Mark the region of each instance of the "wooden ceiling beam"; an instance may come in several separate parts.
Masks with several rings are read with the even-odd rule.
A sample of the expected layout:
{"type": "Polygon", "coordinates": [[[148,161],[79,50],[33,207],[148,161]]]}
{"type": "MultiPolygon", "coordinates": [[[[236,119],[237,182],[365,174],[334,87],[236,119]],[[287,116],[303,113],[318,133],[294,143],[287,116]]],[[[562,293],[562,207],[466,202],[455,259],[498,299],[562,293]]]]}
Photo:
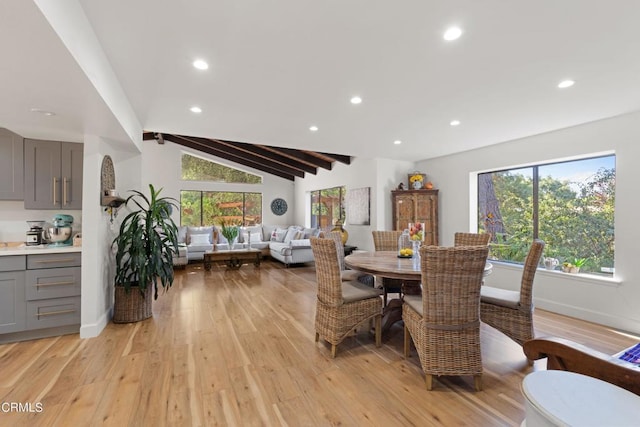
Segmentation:
{"type": "Polygon", "coordinates": [[[262,146],[271,151],[273,151],[300,161],[309,164],[329,170],[331,170],[332,166],[331,162],[330,162],[308,154],[299,150],[292,149],[279,147],[270,147],[262,146]]]}
{"type": "Polygon", "coordinates": [[[293,181],[295,180],[295,176],[304,175],[304,173],[299,171],[293,171],[278,165],[268,164],[268,162],[256,162],[237,155],[219,147],[212,146],[211,141],[203,138],[191,138],[178,135],[167,134],[163,136],[167,140],[183,146],[197,150],[240,164],[293,181]]]}
{"type": "Polygon", "coordinates": [[[337,161],[349,165],[351,162],[351,156],[330,153],[316,152],[309,151],[303,150],[305,153],[322,158],[328,161],[337,161]]]}
{"type": "Polygon", "coordinates": [[[163,133],[143,131],[143,140],[155,140],[161,144],[166,140],[197,150],[274,175],[293,181],[297,177],[304,178],[305,173],[317,174],[317,168],[322,168],[328,170],[332,169],[333,163],[340,162],[349,165],[351,161],[351,156],[320,152],[262,145],[241,142],[163,133]]]}
{"type": "Polygon", "coordinates": [[[211,147],[216,148],[229,154],[255,163],[256,164],[263,165],[271,168],[283,170],[289,174],[304,178],[304,171],[294,168],[293,168],[263,157],[259,157],[238,148],[234,145],[217,140],[205,138],[195,138],[185,137],[205,144],[209,144],[211,147]]]}
{"type": "Polygon", "coordinates": [[[288,167],[300,170],[304,172],[310,173],[315,175],[317,172],[317,167],[310,165],[280,154],[275,151],[265,149],[264,146],[232,141],[214,139],[213,141],[232,147],[245,152],[250,155],[254,155],[263,159],[270,160],[288,167]]]}

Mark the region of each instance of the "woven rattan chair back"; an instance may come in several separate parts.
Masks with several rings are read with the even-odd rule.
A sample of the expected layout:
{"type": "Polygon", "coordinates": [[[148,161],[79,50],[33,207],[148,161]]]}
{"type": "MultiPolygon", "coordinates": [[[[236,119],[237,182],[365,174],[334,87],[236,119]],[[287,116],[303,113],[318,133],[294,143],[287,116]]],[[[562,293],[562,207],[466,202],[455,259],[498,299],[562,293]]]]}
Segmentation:
{"type": "Polygon", "coordinates": [[[534,240],[529,251],[524,263],[523,273],[521,279],[519,301],[515,308],[504,304],[497,304],[490,300],[482,299],[481,304],[481,320],[491,326],[500,331],[521,345],[525,342],[534,338],[533,317],[533,285],[536,272],[544,249],[545,243],[541,240],[534,240]]]}
{"type": "MultiPolygon", "coordinates": [[[[372,231],[375,251],[398,251],[398,240],[402,232],[400,231],[377,231],[372,231]]],[[[382,278],[383,298],[383,305],[387,306],[389,293],[396,293],[401,294],[403,281],[399,279],[387,278],[382,278]]]]}
{"type": "Polygon", "coordinates": [[[479,321],[480,289],[482,285],[484,270],[488,255],[488,247],[476,246],[454,247],[446,247],[429,246],[420,248],[423,290],[422,296],[424,319],[430,325],[460,326],[479,321]]]}
{"type": "Polygon", "coordinates": [[[343,303],[342,292],[341,270],[339,265],[336,246],[333,239],[327,238],[310,238],[315,263],[317,284],[317,294],[318,300],[331,307],[337,307],[343,303]]]}
{"type": "Polygon", "coordinates": [[[488,245],[491,237],[491,235],[487,233],[477,233],[459,232],[454,233],[454,246],[481,246],[488,245]]]}
{"type": "Polygon", "coordinates": [[[449,247],[425,246],[420,249],[422,277],[422,314],[413,308],[406,299],[403,305],[403,319],[405,323],[405,336],[404,353],[406,357],[409,353],[409,341],[413,340],[426,376],[426,389],[431,390],[434,376],[447,375],[473,375],[476,390],[481,390],[482,363],[480,344],[480,290],[489,249],[488,246],[471,246],[449,247]]]}
{"type": "Polygon", "coordinates": [[[522,275],[520,291],[520,305],[524,308],[532,309],[533,285],[535,276],[545,245],[544,241],[536,239],[532,244],[524,263],[523,275],[522,275]]]}
{"type": "Polygon", "coordinates": [[[358,288],[364,286],[355,282],[342,282],[337,245],[333,238],[318,238],[312,237],[310,240],[315,262],[317,286],[317,296],[315,325],[316,333],[315,339],[317,343],[321,336],[332,345],[331,352],[332,357],[335,357],[338,344],[360,325],[375,320],[376,340],[376,347],[381,345],[381,324],[382,304],[378,294],[374,289],[358,288]],[[345,303],[343,293],[343,286],[346,290],[347,295],[355,290],[360,295],[355,299],[352,294],[345,303]]]}
{"type": "Polygon", "coordinates": [[[342,234],[339,232],[332,231],[330,232],[323,232],[320,236],[335,241],[336,246],[338,259],[340,266],[340,270],[345,270],[345,264],[344,257],[345,259],[344,247],[342,243],[342,234]]]}
{"type": "Polygon", "coordinates": [[[373,238],[375,251],[398,251],[398,242],[399,236],[403,233],[400,231],[381,231],[377,230],[372,232],[373,238]]]}

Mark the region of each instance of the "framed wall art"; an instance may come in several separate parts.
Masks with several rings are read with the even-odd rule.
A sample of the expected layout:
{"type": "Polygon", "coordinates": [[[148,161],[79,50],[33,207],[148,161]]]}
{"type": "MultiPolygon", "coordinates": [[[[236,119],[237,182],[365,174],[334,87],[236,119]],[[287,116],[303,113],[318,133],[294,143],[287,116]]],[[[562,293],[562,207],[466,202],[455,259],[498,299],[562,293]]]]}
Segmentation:
{"type": "Polygon", "coordinates": [[[347,222],[351,225],[370,225],[370,187],[362,187],[364,188],[350,189],[348,191],[346,201],[346,212],[347,222]]]}

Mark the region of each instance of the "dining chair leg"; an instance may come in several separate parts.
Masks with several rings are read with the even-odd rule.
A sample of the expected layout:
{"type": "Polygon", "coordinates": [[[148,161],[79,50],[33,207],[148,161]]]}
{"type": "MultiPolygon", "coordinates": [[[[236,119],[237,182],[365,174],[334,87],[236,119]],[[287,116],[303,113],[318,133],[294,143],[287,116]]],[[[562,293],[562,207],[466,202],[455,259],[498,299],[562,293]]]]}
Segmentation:
{"type": "Polygon", "coordinates": [[[332,343],[331,352],[331,357],[334,358],[336,357],[337,349],[337,345],[333,344],[332,343]]]}
{"type": "Polygon", "coordinates": [[[404,332],[403,353],[405,358],[406,358],[410,356],[410,341],[411,339],[409,331],[405,323],[404,328],[404,332]]]}
{"type": "Polygon", "coordinates": [[[478,391],[482,391],[482,374],[480,374],[474,376],[474,382],[475,390],[478,391]]]}
{"type": "Polygon", "coordinates": [[[426,375],[425,380],[426,388],[428,391],[432,390],[433,386],[433,375],[427,374],[426,375]]]}
{"type": "Polygon", "coordinates": [[[381,323],[381,314],[375,316],[375,333],[376,347],[380,347],[381,345],[381,328],[382,330],[381,323]]]}
{"type": "Polygon", "coordinates": [[[319,340],[319,334],[317,331],[315,334],[315,342],[318,342],[319,340]]]}

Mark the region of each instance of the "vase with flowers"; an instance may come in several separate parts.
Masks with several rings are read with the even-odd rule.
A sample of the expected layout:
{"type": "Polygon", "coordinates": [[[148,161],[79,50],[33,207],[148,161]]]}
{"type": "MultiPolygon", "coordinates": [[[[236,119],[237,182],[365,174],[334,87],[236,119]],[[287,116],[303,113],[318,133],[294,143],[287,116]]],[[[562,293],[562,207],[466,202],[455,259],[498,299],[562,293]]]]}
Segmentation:
{"type": "Polygon", "coordinates": [[[425,223],[409,223],[408,226],[409,234],[409,238],[412,244],[413,248],[413,253],[417,256],[419,253],[419,249],[421,245],[425,238],[425,232],[424,234],[425,227],[425,223]]]}
{"type": "Polygon", "coordinates": [[[409,175],[409,185],[411,189],[422,189],[424,185],[425,178],[424,174],[417,172],[415,172],[409,175]]]}

